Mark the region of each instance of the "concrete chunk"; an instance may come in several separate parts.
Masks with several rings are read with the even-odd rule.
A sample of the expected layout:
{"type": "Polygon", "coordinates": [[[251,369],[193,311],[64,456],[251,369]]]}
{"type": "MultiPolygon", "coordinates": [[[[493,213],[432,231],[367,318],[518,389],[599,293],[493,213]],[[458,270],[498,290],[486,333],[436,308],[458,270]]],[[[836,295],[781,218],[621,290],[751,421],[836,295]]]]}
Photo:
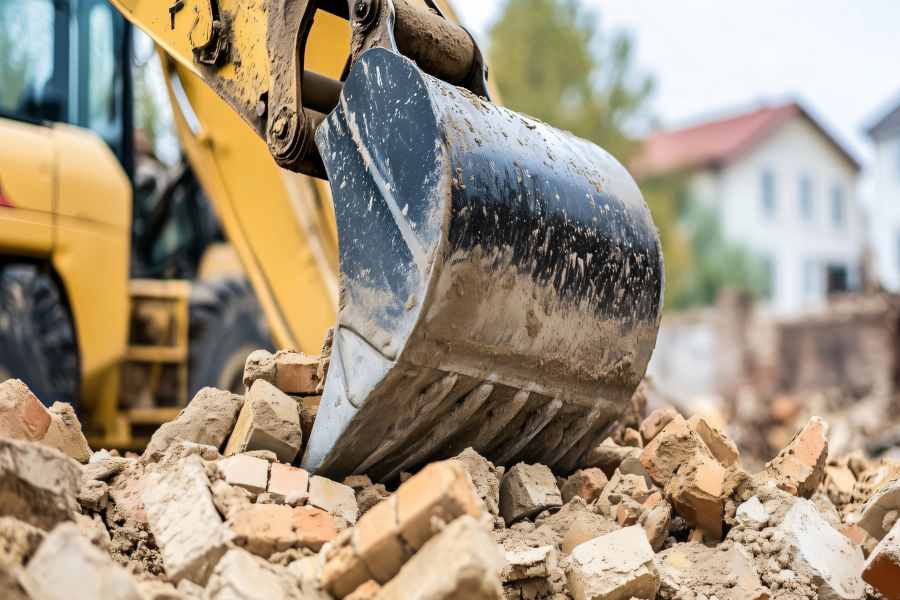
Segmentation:
{"type": "Polygon", "coordinates": [[[891,531],[880,541],[870,555],[863,568],[862,579],[877,590],[887,600],[900,600],[900,525],[895,525],[891,531]]]}
{"type": "Polygon", "coordinates": [[[0,438],[0,516],[11,516],[49,532],[60,521],[71,521],[76,507],[76,497],[80,488],[82,468],[77,462],[57,450],[37,443],[0,438]]]}
{"type": "Polygon", "coordinates": [[[587,451],[581,461],[582,468],[600,468],[608,478],[612,477],[615,471],[626,458],[631,457],[639,457],[641,454],[641,448],[618,446],[612,438],[607,438],[599,445],[587,451]]]}
{"type": "Polygon", "coordinates": [[[651,600],[655,598],[660,582],[660,576],[653,561],[654,554],[643,529],[638,526],[631,526],[584,543],[573,550],[567,576],[569,591],[575,600],[616,600],[634,598],[651,600]]]}
{"type": "Polygon", "coordinates": [[[530,518],[549,508],[562,506],[562,496],[556,485],[556,481],[549,467],[540,464],[530,465],[523,463],[518,463],[505,474],[501,483],[500,494],[500,512],[507,525],[523,518],[530,518]]]}
{"type": "Polygon", "coordinates": [[[241,454],[237,454],[219,462],[225,480],[229,485],[242,487],[255,495],[266,491],[269,471],[269,463],[265,460],[241,454]]]}
{"type": "Polygon", "coordinates": [[[900,479],[896,479],[877,490],[867,502],[858,525],[868,532],[874,539],[881,541],[894,526],[890,521],[886,522],[886,518],[891,511],[900,511],[900,479]]]}
{"type": "Polygon", "coordinates": [[[210,484],[199,456],[191,455],[177,463],[143,498],[150,527],[161,553],[168,578],[175,583],[184,578],[204,586],[221,556],[225,553],[225,543],[233,534],[224,526],[213,502],[209,488],[210,484]]]}
{"type": "Polygon", "coordinates": [[[131,576],[106,553],[98,548],[80,534],[78,527],[73,523],[61,523],[50,533],[29,562],[24,575],[20,580],[24,588],[34,600],[140,600],[136,586],[131,576]]]}
{"type": "Polygon", "coordinates": [[[303,596],[297,583],[297,579],[284,567],[270,563],[241,549],[230,549],[218,562],[207,587],[204,597],[210,600],[303,600],[303,596]]]}
{"type": "Polygon", "coordinates": [[[0,383],[0,436],[16,440],[31,441],[42,441],[46,435],[51,423],[51,416],[48,411],[21,380],[15,379],[9,379],[0,383]]]}
{"type": "Polygon", "coordinates": [[[184,441],[207,445],[220,449],[232,431],[244,401],[243,397],[224,391],[208,387],[200,390],[174,421],[164,424],[154,433],[149,444],[142,457],[143,462],[159,462],[172,444],[184,441]]]}
{"type": "Polygon", "coordinates": [[[658,554],[654,561],[658,568],[661,580],[659,594],[663,598],[678,598],[691,597],[699,590],[703,590],[708,597],[715,597],[721,600],[768,600],[770,591],[762,582],[752,554],[748,549],[739,543],[723,548],[709,548],[699,543],[681,543],[658,554]]]}
{"type": "Polygon", "coordinates": [[[768,524],[769,518],[769,513],[755,494],[747,501],[741,504],[737,509],[735,517],[738,523],[756,529],[762,529],[768,524]]]}
{"type": "Polygon", "coordinates": [[[793,557],[792,570],[808,576],[819,588],[819,598],[851,599],[858,600],[865,596],[865,586],[860,577],[865,560],[861,549],[846,537],[830,526],[821,516],[813,503],[804,499],[799,499],[785,516],[778,528],[786,534],[786,544],[793,557]]]}
{"type": "Polygon", "coordinates": [[[475,518],[465,515],[450,523],[441,533],[432,538],[406,563],[397,576],[384,585],[375,597],[376,600],[499,600],[503,598],[500,576],[503,566],[503,559],[498,547],[475,518]]]}
{"type": "Polygon", "coordinates": [[[506,563],[501,576],[502,581],[506,582],[537,577],[549,577],[556,568],[557,564],[557,550],[552,546],[545,546],[521,551],[505,551],[505,558],[506,563]]]}
{"type": "Polygon", "coordinates": [[[86,439],[83,434],[81,425],[70,403],[56,402],[49,410],[51,421],[42,443],[55,448],[82,464],[87,463],[92,454],[86,439]]]}
{"type": "Polygon", "coordinates": [[[257,450],[269,450],[275,453],[280,462],[290,464],[296,456],[301,446],[302,433],[297,402],[264,380],[256,380],[245,398],[243,406],[223,454],[229,456],[243,452],[257,450]]]}
{"type": "Polygon", "coordinates": [[[612,532],[620,528],[616,523],[591,512],[585,512],[576,517],[566,531],[560,545],[561,551],[566,554],[571,554],[576,547],[586,542],[612,532]]]}
{"type": "Polygon", "coordinates": [[[503,528],[505,524],[499,512],[499,495],[501,482],[505,471],[504,467],[496,467],[489,461],[480,455],[472,448],[468,448],[455,458],[461,463],[468,473],[479,495],[486,505],[488,512],[492,515],[495,527],[503,528]]]}
{"type": "Polygon", "coordinates": [[[353,524],[357,523],[358,508],[354,491],[349,487],[319,476],[315,476],[309,479],[309,498],[308,503],[336,516],[342,517],[349,523],[353,524]]]}

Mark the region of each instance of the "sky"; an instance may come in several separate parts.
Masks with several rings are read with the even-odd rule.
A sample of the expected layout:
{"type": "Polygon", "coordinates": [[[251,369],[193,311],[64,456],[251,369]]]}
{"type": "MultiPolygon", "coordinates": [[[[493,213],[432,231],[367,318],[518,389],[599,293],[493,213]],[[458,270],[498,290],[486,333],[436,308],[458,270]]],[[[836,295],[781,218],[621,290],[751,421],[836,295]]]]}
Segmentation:
{"type": "MultiPolygon", "coordinates": [[[[582,5],[598,17],[603,35],[624,31],[632,37],[636,69],[654,76],[656,87],[649,106],[665,128],[675,128],[765,105],[771,105],[797,99],[863,163],[872,158],[872,148],[864,130],[900,102],[900,0],[582,0],[582,5]]],[[[487,44],[489,28],[497,18],[506,0],[450,0],[458,15],[480,43],[487,44]]]]}

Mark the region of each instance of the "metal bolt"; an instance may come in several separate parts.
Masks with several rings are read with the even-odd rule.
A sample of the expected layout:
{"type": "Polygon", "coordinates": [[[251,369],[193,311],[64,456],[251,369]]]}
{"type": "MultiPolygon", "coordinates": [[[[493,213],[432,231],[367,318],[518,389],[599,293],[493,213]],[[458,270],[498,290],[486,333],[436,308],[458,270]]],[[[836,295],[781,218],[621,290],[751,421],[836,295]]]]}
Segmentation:
{"type": "Polygon", "coordinates": [[[257,103],[256,108],[256,112],[257,116],[261,117],[265,114],[266,110],[266,105],[264,101],[261,100],[257,103]]]}
{"type": "Polygon", "coordinates": [[[354,20],[361,24],[366,25],[377,12],[378,0],[358,0],[354,6],[354,20]]]}

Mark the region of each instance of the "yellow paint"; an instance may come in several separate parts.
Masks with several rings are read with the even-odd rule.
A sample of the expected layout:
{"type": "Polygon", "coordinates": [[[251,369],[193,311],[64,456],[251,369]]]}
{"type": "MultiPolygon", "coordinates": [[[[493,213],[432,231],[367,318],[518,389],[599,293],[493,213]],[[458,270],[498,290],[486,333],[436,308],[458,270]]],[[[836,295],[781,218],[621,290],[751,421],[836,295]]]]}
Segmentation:
{"type": "Polygon", "coordinates": [[[6,254],[27,255],[41,257],[49,255],[52,244],[52,229],[53,175],[55,144],[52,128],[0,119],[0,190],[13,207],[0,207],[0,252],[6,254]]]}

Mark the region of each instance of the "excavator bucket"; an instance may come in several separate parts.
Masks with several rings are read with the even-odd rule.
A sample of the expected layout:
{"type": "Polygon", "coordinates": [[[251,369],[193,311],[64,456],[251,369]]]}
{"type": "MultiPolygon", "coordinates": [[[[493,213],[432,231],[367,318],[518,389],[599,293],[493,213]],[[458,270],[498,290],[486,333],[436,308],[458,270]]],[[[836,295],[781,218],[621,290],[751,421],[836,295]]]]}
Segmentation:
{"type": "Polygon", "coordinates": [[[535,461],[565,469],[576,468],[581,455],[608,434],[644,374],[655,343],[662,309],[664,282],[663,259],[656,229],[638,188],[623,166],[598,146],[496,105],[424,73],[410,59],[378,47],[362,54],[349,73],[336,107],[318,127],[315,139],[334,195],[340,258],[340,296],[327,381],[303,462],[306,469],[333,478],[361,472],[384,481],[427,461],[455,455],[470,446],[498,465],[535,461]]]}

